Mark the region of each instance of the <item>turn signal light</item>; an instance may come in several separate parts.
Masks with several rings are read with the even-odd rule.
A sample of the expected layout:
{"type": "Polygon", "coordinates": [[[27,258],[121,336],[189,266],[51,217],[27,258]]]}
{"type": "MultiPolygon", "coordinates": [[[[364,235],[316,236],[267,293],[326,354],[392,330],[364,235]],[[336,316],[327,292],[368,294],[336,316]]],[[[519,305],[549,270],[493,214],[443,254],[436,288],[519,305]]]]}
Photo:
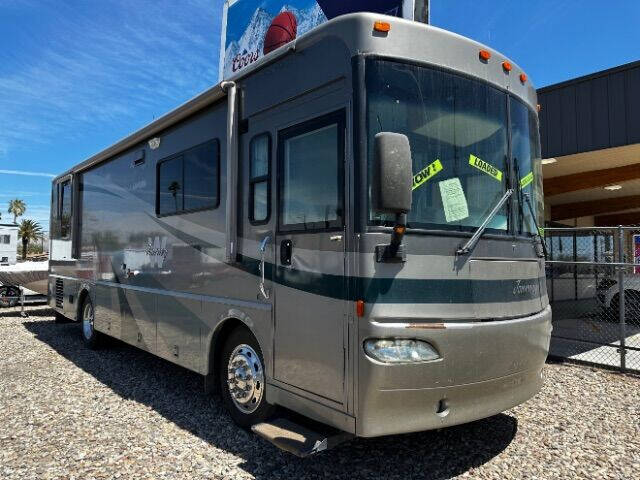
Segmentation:
{"type": "Polygon", "coordinates": [[[506,61],[505,60],[502,64],[502,66],[505,71],[505,72],[509,72],[512,70],[512,66],[510,62],[506,61]]]}
{"type": "Polygon", "coordinates": [[[376,21],[374,24],[374,30],[380,32],[386,33],[390,31],[391,26],[390,23],[381,21],[376,21]]]}
{"type": "Polygon", "coordinates": [[[491,57],[491,53],[489,51],[482,49],[484,50],[480,50],[479,55],[480,59],[484,61],[488,61],[491,57]]]}
{"type": "Polygon", "coordinates": [[[364,315],[364,309],[365,305],[363,300],[357,300],[356,303],[356,313],[358,317],[363,317],[364,315]]]}
{"type": "Polygon", "coordinates": [[[519,77],[521,82],[522,83],[524,84],[526,82],[527,78],[526,74],[522,73],[521,73],[519,77]]]}

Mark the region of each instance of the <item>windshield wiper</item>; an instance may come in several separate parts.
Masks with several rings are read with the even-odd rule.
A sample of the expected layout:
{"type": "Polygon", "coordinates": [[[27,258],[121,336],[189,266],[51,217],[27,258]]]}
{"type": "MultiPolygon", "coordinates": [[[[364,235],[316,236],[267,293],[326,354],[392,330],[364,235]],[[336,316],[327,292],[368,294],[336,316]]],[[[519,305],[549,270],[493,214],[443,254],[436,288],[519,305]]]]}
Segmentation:
{"type": "Polygon", "coordinates": [[[486,229],[488,225],[510,197],[513,193],[513,189],[508,189],[501,198],[472,236],[466,243],[465,245],[457,249],[456,255],[468,255],[486,229]]]}
{"type": "Polygon", "coordinates": [[[539,240],[542,247],[543,252],[545,260],[548,258],[548,254],[546,246],[546,242],[540,233],[540,229],[538,225],[534,211],[530,201],[530,193],[523,193],[524,198],[528,207],[533,220],[533,222],[537,232],[535,236],[539,240]]]}
{"type": "Polygon", "coordinates": [[[534,225],[536,229],[536,233],[534,236],[534,240],[536,243],[539,242],[542,248],[543,253],[545,260],[548,258],[548,254],[545,241],[542,237],[540,233],[540,229],[537,222],[536,215],[531,204],[530,198],[530,194],[524,192],[522,188],[520,174],[519,170],[519,166],[517,162],[517,158],[514,158],[514,162],[518,192],[519,194],[519,207],[520,213],[524,216],[521,205],[522,201],[521,198],[524,198],[532,218],[534,225]]]}

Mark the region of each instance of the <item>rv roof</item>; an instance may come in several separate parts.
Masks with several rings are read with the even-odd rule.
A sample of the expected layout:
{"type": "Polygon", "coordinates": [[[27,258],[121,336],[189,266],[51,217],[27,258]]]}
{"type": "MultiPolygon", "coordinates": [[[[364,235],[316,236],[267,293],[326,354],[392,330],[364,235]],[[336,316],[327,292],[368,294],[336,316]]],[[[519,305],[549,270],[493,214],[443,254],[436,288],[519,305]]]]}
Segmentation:
{"type": "MultiPolygon", "coordinates": [[[[482,79],[519,97],[534,109],[536,104],[536,92],[530,81],[521,82],[519,77],[523,70],[516,64],[498,52],[482,44],[457,34],[428,25],[399,18],[369,13],[354,13],[335,18],[315,28],[290,43],[275,50],[227,80],[238,81],[293,51],[299,51],[327,37],[339,37],[352,54],[371,54],[439,66],[482,79]],[[373,31],[373,23],[382,19],[391,24],[391,29],[386,35],[373,31]],[[487,62],[481,62],[478,56],[481,49],[491,52],[491,59],[487,62]],[[512,68],[509,73],[501,67],[504,61],[511,63],[512,68]]],[[[225,96],[222,82],[203,92],[171,111],[55,178],[54,182],[67,175],[84,170],[153,137],[160,132],[225,96]]]]}

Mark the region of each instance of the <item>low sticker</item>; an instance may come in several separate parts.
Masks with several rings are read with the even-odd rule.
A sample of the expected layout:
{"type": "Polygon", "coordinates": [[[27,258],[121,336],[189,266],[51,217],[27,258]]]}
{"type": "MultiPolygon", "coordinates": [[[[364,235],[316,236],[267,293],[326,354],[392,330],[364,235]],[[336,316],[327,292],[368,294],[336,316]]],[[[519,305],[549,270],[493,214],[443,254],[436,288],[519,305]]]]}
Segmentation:
{"type": "Polygon", "coordinates": [[[413,176],[413,181],[412,190],[414,190],[422,185],[429,180],[439,172],[443,170],[443,166],[439,159],[436,159],[435,161],[428,165],[423,169],[419,172],[413,176]]]}
{"type": "Polygon", "coordinates": [[[525,188],[527,186],[532,183],[533,179],[533,172],[530,172],[522,178],[520,180],[520,186],[521,188],[525,188]]]}
{"type": "Polygon", "coordinates": [[[459,178],[456,177],[439,182],[440,193],[444,209],[446,222],[455,222],[467,218],[469,215],[468,206],[464,192],[459,178]]]}
{"type": "Polygon", "coordinates": [[[470,153],[469,160],[469,165],[470,165],[480,170],[486,174],[499,181],[501,181],[503,176],[503,172],[489,163],[470,153]]]}

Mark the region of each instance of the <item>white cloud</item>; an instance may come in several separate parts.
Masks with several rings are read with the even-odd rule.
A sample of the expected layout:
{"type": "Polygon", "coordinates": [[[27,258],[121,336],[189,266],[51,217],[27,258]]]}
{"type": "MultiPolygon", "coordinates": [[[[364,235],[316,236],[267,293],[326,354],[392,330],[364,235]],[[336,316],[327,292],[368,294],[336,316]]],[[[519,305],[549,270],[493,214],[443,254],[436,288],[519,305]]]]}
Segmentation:
{"type": "Polygon", "coordinates": [[[0,174],[14,175],[31,176],[54,178],[56,175],[48,173],[40,172],[35,172],[16,170],[8,170],[0,169],[0,174]]]}

